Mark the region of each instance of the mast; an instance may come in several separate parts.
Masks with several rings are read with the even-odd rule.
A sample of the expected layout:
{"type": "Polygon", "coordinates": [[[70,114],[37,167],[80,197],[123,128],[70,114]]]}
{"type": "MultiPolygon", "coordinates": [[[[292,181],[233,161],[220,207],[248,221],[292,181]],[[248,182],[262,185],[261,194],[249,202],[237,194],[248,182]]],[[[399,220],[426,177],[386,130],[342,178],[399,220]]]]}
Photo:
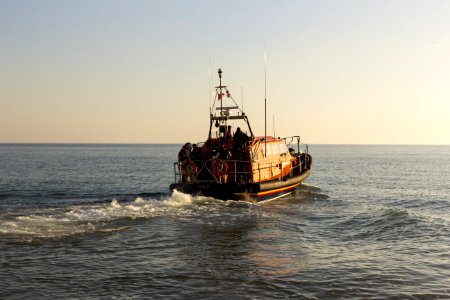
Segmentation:
{"type": "MultiPolygon", "coordinates": [[[[216,96],[214,99],[214,103],[211,109],[210,114],[210,121],[209,138],[211,138],[213,124],[218,127],[220,133],[221,127],[225,128],[229,120],[242,120],[246,123],[252,139],[255,138],[249,122],[248,118],[244,112],[239,106],[230,94],[226,86],[222,86],[222,72],[221,68],[218,69],[219,81],[219,85],[215,87],[216,89],[216,96]],[[232,100],[235,106],[224,106],[223,101],[225,100],[223,96],[225,96],[232,100]],[[215,102],[216,98],[220,103],[220,107],[215,108],[215,102]],[[216,111],[220,111],[219,115],[213,114],[214,107],[216,111]],[[232,112],[237,112],[236,114],[232,114],[232,112]],[[225,93],[222,91],[225,90],[225,93]]],[[[222,133],[225,135],[225,131],[222,133]]]]}
{"type": "MultiPolygon", "coordinates": [[[[221,82],[222,76],[222,72],[221,68],[218,69],[219,81],[219,94],[221,98],[222,96],[222,86],[221,82]]],[[[223,111],[223,99],[220,98],[221,102],[220,100],[221,106],[221,115],[223,111]]]]}
{"type": "Polygon", "coordinates": [[[273,137],[275,138],[276,137],[275,130],[275,122],[274,115],[272,115],[273,119],[272,117],[273,121],[273,137]]]}
{"type": "Polygon", "coordinates": [[[265,95],[265,101],[264,105],[265,111],[265,139],[264,137],[265,144],[265,148],[264,155],[266,158],[267,148],[267,110],[266,87],[267,87],[266,80],[266,73],[267,75],[266,68],[266,64],[267,58],[266,60],[266,55],[264,52],[264,81],[265,87],[264,85],[265,95]]]}
{"type": "Polygon", "coordinates": [[[211,65],[211,61],[209,58],[209,71],[208,69],[209,73],[209,101],[210,113],[212,113],[212,88],[213,84],[212,82],[211,65]]]}

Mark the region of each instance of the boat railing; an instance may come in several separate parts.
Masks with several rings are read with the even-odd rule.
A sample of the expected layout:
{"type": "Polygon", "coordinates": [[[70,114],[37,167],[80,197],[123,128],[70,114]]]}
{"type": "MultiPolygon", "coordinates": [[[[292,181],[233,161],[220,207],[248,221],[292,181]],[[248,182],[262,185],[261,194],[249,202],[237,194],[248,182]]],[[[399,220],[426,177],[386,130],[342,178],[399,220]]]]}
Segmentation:
{"type": "Polygon", "coordinates": [[[299,136],[291,136],[287,137],[280,138],[284,140],[285,140],[286,145],[290,148],[291,144],[295,142],[297,146],[297,153],[309,153],[308,144],[302,143],[301,141],[301,137],[299,136]]]}
{"type": "Polygon", "coordinates": [[[299,152],[292,155],[294,160],[291,164],[289,174],[283,174],[282,164],[287,161],[280,160],[265,162],[261,162],[254,160],[222,160],[226,165],[226,171],[219,174],[212,168],[215,158],[210,159],[205,161],[201,160],[188,160],[195,163],[195,169],[190,172],[183,171],[183,164],[187,161],[177,162],[174,163],[175,182],[193,182],[240,183],[252,183],[256,175],[259,181],[271,181],[282,180],[286,178],[301,174],[305,170],[310,168],[310,156],[305,152],[299,152]],[[276,173],[275,170],[281,170],[276,173]]]}
{"type": "Polygon", "coordinates": [[[183,172],[182,168],[183,164],[187,162],[188,160],[180,161],[174,163],[174,170],[175,182],[181,182],[185,181],[190,182],[194,182],[198,181],[198,176],[205,168],[205,162],[202,160],[193,160],[189,159],[189,161],[190,161],[194,162],[196,167],[192,174],[190,173],[183,172]]]}
{"type": "Polygon", "coordinates": [[[189,173],[183,172],[182,167],[186,161],[176,162],[174,164],[174,170],[175,182],[215,182],[219,183],[232,182],[247,182],[251,181],[253,172],[245,168],[252,163],[252,161],[236,160],[223,160],[226,165],[226,173],[220,174],[213,170],[212,166],[215,158],[204,161],[202,160],[191,160],[196,164],[195,172],[189,173]]]}
{"type": "Polygon", "coordinates": [[[252,161],[248,160],[227,160],[228,168],[228,173],[227,182],[243,183],[247,183],[252,182],[252,175],[253,173],[251,167],[252,161]]]}
{"type": "Polygon", "coordinates": [[[213,159],[206,162],[205,167],[208,171],[214,178],[216,182],[221,183],[228,182],[226,183],[231,183],[231,182],[243,184],[244,183],[252,183],[256,174],[258,178],[262,178],[262,174],[268,171],[269,177],[264,179],[264,181],[274,181],[283,180],[282,171],[275,173],[274,170],[281,169],[282,160],[262,163],[255,160],[226,160],[227,166],[227,172],[226,176],[216,176],[213,171],[207,166],[209,166],[208,162],[212,162],[213,159]],[[256,165],[256,168],[252,167],[256,165]]]}

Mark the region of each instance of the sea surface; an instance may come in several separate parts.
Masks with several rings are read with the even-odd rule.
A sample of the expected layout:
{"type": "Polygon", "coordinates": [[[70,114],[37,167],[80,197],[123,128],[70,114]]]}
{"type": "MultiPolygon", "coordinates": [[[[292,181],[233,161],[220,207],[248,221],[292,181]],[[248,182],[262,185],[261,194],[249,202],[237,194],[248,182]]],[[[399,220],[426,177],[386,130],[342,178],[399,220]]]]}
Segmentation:
{"type": "Polygon", "coordinates": [[[261,203],[224,201],[169,192],[168,185],[174,181],[174,161],[181,145],[116,145],[0,144],[0,299],[436,299],[450,299],[450,146],[380,146],[310,145],[309,150],[314,159],[313,173],[293,195],[283,199],[261,203]]]}

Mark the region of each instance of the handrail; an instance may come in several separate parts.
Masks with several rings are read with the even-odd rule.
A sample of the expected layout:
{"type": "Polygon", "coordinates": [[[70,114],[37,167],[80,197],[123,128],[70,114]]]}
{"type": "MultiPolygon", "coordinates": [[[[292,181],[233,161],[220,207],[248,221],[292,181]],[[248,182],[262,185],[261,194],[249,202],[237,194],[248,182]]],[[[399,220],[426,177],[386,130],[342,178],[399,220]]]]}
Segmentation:
{"type": "Polygon", "coordinates": [[[305,153],[309,153],[309,148],[308,144],[302,143],[301,141],[301,137],[297,135],[293,136],[291,136],[280,138],[285,140],[287,147],[289,147],[296,137],[297,141],[297,152],[300,153],[301,151],[300,147],[301,145],[305,146],[306,150],[305,153]]]}
{"type": "MultiPolygon", "coordinates": [[[[281,180],[283,177],[283,171],[280,172],[280,177],[275,178],[274,168],[278,165],[282,165],[287,160],[279,159],[275,161],[260,162],[252,159],[250,160],[224,160],[228,166],[227,178],[232,181],[237,182],[243,178],[248,182],[253,180],[254,176],[258,176],[260,182],[262,179],[262,175],[265,170],[269,169],[269,178],[265,178],[264,181],[270,181],[281,180]],[[253,166],[250,170],[247,169],[249,164],[253,166]]],[[[222,176],[216,176],[211,169],[211,165],[214,158],[212,158],[205,161],[201,160],[193,160],[197,167],[196,171],[190,180],[190,182],[214,182],[221,183],[223,178],[222,176]],[[203,174],[206,170],[207,174],[203,174]]],[[[309,163],[307,157],[302,155],[300,151],[291,156],[293,157],[297,157],[298,163],[293,166],[291,165],[291,171],[296,172],[295,169],[300,169],[299,173],[302,173],[304,167],[308,168],[309,163]]],[[[174,163],[174,176],[175,182],[182,182],[184,174],[181,171],[181,161],[174,163]]],[[[308,144],[302,144],[306,146],[306,154],[308,154],[308,144]]],[[[297,137],[296,135],[291,138],[297,137]]]]}

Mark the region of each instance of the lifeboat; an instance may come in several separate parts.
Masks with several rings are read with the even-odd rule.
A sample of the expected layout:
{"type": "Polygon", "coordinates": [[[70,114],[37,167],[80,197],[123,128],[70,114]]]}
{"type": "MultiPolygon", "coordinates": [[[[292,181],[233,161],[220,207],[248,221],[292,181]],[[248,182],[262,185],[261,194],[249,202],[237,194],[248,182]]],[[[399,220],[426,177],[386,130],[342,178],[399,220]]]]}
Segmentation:
{"type": "Polygon", "coordinates": [[[179,156],[179,160],[174,163],[174,183],[170,185],[170,189],[193,195],[202,195],[224,200],[265,201],[286,196],[290,194],[310,175],[312,167],[312,158],[308,151],[308,145],[301,143],[300,136],[279,137],[267,136],[254,136],[248,117],[234,100],[226,86],[222,85],[222,72],[220,68],[218,72],[220,84],[216,88],[216,94],[210,113],[210,122],[208,138],[205,142],[200,142],[193,145],[187,144],[179,151],[184,154],[179,156]],[[234,104],[230,106],[224,106],[225,100],[234,104]]]}

